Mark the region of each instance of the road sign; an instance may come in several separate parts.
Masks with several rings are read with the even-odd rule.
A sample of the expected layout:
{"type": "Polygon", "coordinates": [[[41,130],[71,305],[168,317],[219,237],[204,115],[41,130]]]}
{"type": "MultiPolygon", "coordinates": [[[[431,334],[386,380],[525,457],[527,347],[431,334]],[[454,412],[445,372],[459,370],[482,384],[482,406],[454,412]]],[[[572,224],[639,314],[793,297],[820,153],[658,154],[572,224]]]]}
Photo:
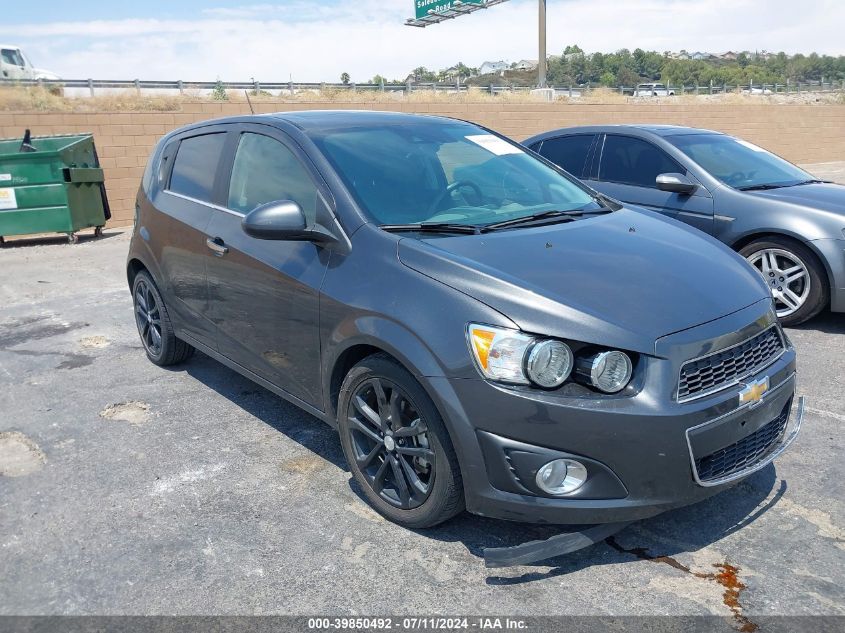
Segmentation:
{"type": "Polygon", "coordinates": [[[484,0],[452,0],[414,0],[416,11],[416,18],[420,19],[432,14],[445,13],[452,11],[457,7],[466,4],[468,5],[473,4],[477,5],[484,4],[484,0]]]}
{"type": "Polygon", "coordinates": [[[423,27],[467,14],[502,3],[509,0],[413,0],[415,8],[416,17],[407,19],[405,23],[409,26],[423,27]]]}
{"type": "MultiPolygon", "coordinates": [[[[422,28],[503,3],[509,0],[414,0],[416,12],[416,18],[409,18],[404,22],[408,26],[422,28]]],[[[547,67],[546,50],[546,0],[538,0],[539,10],[539,34],[538,85],[541,89],[546,87],[546,71],[547,67]]]]}

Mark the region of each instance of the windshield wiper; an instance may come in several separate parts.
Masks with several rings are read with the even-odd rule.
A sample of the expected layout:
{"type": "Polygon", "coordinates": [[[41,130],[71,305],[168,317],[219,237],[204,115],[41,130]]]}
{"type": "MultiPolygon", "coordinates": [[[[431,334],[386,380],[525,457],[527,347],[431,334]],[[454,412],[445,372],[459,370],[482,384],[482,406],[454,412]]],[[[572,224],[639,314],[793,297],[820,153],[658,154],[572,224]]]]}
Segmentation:
{"type": "Polygon", "coordinates": [[[380,229],[390,232],[412,231],[436,233],[452,233],[477,234],[481,232],[482,227],[477,225],[456,223],[440,222],[427,222],[423,223],[391,224],[378,225],[380,229]]]}
{"type": "Polygon", "coordinates": [[[609,213],[614,211],[608,207],[600,207],[596,209],[563,211],[557,210],[544,211],[529,215],[486,225],[482,227],[482,231],[494,230],[518,226],[530,225],[536,222],[541,222],[548,220],[572,221],[585,215],[609,213]]]}
{"type": "Polygon", "coordinates": [[[762,183],[764,184],[750,185],[736,188],[740,191],[748,191],[767,190],[783,188],[791,185],[786,184],[767,183],[762,183]]]}
{"type": "Polygon", "coordinates": [[[791,186],[798,186],[812,184],[832,184],[833,181],[824,180],[818,179],[809,179],[804,181],[798,182],[791,186]]]}
{"type": "Polygon", "coordinates": [[[755,185],[751,185],[743,187],[739,187],[738,190],[743,191],[766,190],[791,187],[812,184],[828,184],[832,181],[828,181],[816,179],[810,179],[791,183],[767,183],[755,185]]]}

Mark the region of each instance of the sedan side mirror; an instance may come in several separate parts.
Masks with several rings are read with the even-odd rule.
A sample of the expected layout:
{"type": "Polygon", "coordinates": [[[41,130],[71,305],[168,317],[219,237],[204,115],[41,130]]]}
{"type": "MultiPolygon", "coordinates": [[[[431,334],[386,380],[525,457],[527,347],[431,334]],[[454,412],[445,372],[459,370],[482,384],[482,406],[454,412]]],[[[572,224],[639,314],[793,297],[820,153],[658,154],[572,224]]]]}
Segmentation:
{"type": "Polygon", "coordinates": [[[327,231],[318,226],[308,227],[304,212],[296,202],[288,200],[269,203],[259,206],[245,216],[242,222],[242,229],[248,235],[257,239],[270,240],[307,241],[324,243],[336,241],[336,238],[327,231]]]}
{"type": "Polygon", "coordinates": [[[665,173],[656,176],[656,184],[658,189],[664,191],[686,195],[690,195],[697,189],[698,185],[694,183],[685,175],[678,173],[665,173]]]}

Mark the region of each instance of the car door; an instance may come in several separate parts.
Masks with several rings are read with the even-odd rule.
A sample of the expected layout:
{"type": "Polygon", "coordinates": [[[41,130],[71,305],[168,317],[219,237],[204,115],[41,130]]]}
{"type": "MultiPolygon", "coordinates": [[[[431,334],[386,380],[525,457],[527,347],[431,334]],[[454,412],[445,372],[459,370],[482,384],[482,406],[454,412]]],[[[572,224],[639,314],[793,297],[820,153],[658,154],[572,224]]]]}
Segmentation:
{"type": "Polygon", "coordinates": [[[14,79],[20,79],[27,78],[26,75],[25,63],[23,57],[18,49],[10,48],[2,48],[0,51],[0,59],[2,59],[2,72],[3,78],[14,79]]]}
{"type": "Polygon", "coordinates": [[[318,209],[329,197],[328,190],[299,147],[281,132],[269,126],[249,124],[241,126],[231,144],[231,154],[225,180],[226,190],[219,209],[215,211],[207,231],[208,248],[215,254],[207,269],[211,313],[216,326],[219,353],[306,403],[322,409],[320,361],[319,316],[319,290],[329,261],[329,252],[312,242],[256,239],[246,234],[241,227],[243,217],[256,207],[275,201],[292,200],[299,204],[311,225],[317,221],[318,209]]]}
{"type": "Polygon", "coordinates": [[[586,174],[587,159],[598,135],[593,133],[567,135],[545,139],[540,143],[531,148],[535,151],[553,163],[559,166],[577,178],[584,178],[586,174]]]}
{"type": "Polygon", "coordinates": [[[226,126],[210,126],[188,132],[170,141],[163,149],[159,165],[159,177],[163,186],[155,188],[154,198],[151,202],[154,209],[147,227],[148,243],[161,269],[165,294],[179,334],[213,348],[216,346],[215,327],[209,316],[208,292],[206,266],[212,255],[205,243],[207,226],[211,220],[220,174],[223,167],[222,157],[227,135],[226,126]]]}
{"type": "Polygon", "coordinates": [[[689,224],[708,233],[713,232],[713,200],[709,192],[701,185],[690,195],[663,191],[656,187],[656,177],[663,173],[680,173],[695,181],[694,177],[681,165],[653,143],[640,138],[618,134],[606,134],[602,144],[597,148],[598,168],[586,180],[590,186],[623,202],[642,206],[659,212],[689,224]]]}

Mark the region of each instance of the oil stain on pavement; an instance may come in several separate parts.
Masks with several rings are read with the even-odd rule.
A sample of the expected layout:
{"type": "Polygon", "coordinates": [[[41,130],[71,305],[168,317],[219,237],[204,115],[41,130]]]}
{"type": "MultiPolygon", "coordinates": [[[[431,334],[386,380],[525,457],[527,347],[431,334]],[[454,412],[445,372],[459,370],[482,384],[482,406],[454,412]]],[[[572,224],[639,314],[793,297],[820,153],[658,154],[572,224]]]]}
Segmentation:
{"type": "Polygon", "coordinates": [[[738,631],[745,633],[752,633],[758,630],[759,626],[743,615],[740,600],[740,596],[746,585],[739,580],[738,574],[740,568],[725,562],[712,565],[719,571],[713,572],[694,572],[671,556],[651,555],[646,548],[637,547],[631,548],[623,548],[612,535],[604,541],[617,552],[631,554],[642,560],[666,564],[673,568],[700,579],[714,581],[724,588],[723,595],[723,603],[731,610],[738,631]]]}

